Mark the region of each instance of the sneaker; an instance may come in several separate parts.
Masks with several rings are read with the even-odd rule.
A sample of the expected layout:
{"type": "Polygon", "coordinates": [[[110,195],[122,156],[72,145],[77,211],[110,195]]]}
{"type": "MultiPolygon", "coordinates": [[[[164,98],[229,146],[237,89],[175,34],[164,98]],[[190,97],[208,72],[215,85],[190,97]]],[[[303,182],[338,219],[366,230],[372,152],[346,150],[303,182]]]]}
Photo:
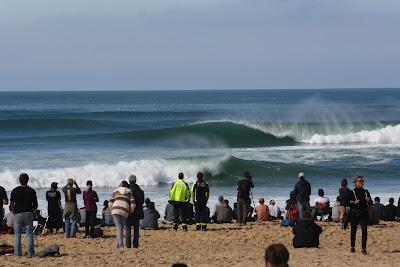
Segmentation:
{"type": "Polygon", "coordinates": [[[201,225],[196,225],[196,231],[201,231],[202,229],[201,225]]]}
{"type": "Polygon", "coordinates": [[[351,253],[355,253],[355,248],[353,246],[350,251],[351,253]]]}
{"type": "Polygon", "coordinates": [[[139,244],[133,244],[133,248],[139,248],[139,244]]]}
{"type": "Polygon", "coordinates": [[[364,249],[362,249],[361,252],[363,255],[367,255],[367,251],[364,249]]]}

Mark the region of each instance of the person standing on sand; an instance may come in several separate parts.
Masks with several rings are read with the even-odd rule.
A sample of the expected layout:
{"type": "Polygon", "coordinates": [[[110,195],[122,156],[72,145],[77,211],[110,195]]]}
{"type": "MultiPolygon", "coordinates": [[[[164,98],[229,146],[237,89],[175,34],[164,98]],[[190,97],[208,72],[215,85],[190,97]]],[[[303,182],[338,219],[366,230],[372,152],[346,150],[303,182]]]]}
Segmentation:
{"type": "Polygon", "coordinates": [[[197,175],[197,179],[196,183],[193,184],[192,189],[192,195],[193,201],[195,208],[195,212],[196,230],[199,231],[206,231],[207,229],[207,223],[209,219],[207,215],[207,204],[209,197],[209,186],[207,182],[203,179],[204,174],[202,172],[198,172],[197,175]]]}
{"type": "Polygon", "coordinates": [[[351,195],[349,200],[350,212],[349,212],[351,228],[351,253],[355,252],[356,233],[359,224],[361,225],[362,233],[362,249],[361,253],[365,255],[367,254],[366,248],[367,246],[367,229],[369,218],[369,206],[372,205],[372,202],[370,194],[367,190],[363,188],[364,180],[362,176],[356,176],[354,179],[354,183],[355,187],[352,191],[352,195],[351,195]]]}
{"type": "Polygon", "coordinates": [[[310,210],[310,202],[309,204],[311,192],[311,187],[310,183],[306,180],[305,181],[305,176],[302,172],[298,174],[299,180],[296,184],[294,188],[294,194],[296,198],[298,208],[299,212],[299,217],[300,221],[303,217],[304,213],[305,212],[310,210]]]}
{"type": "Polygon", "coordinates": [[[134,211],[136,206],[134,197],[131,190],[129,189],[129,185],[126,181],[122,181],[117,189],[113,192],[110,200],[109,201],[109,205],[117,231],[116,240],[116,248],[124,248],[123,237],[124,228],[126,225],[126,221],[130,214],[134,211]]]}
{"type": "Polygon", "coordinates": [[[71,178],[70,177],[67,181],[67,185],[66,186],[62,188],[62,190],[65,196],[64,218],[65,220],[65,234],[67,238],[74,237],[76,236],[76,221],[78,214],[77,198],[77,194],[81,194],[81,191],[77,183],[71,178]]]}
{"type": "Polygon", "coordinates": [[[139,248],[139,236],[140,220],[144,219],[144,215],[143,206],[145,198],[143,190],[136,184],[137,178],[135,175],[130,175],[128,179],[129,179],[129,187],[132,192],[136,204],[136,208],[134,210],[130,215],[127,220],[126,229],[126,247],[130,249],[133,243],[133,248],[139,248]],[[131,238],[131,229],[133,225],[133,241],[131,238]]]}
{"type": "Polygon", "coordinates": [[[92,181],[88,180],[86,184],[87,185],[87,189],[83,192],[83,197],[86,216],[85,229],[85,238],[88,238],[93,237],[94,232],[95,228],[97,211],[97,204],[95,203],[99,202],[99,198],[98,197],[97,192],[92,189],[93,185],[92,181]]]}
{"type": "Polygon", "coordinates": [[[61,195],[59,191],[58,190],[58,185],[56,182],[52,182],[50,190],[46,192],[46,199],[48,203],[48,216],[47,227],[49,231],[52,235],[54,228],[56,232],[57,235],[60,228],[62,228],[62,218],[61,199],[61,195]]]}
{"type": "Polygon", "coordinates": [[[33,221],[34,215],[38,206],[37,198],[35,190],[28,186],[29,177],[26,173],[22,173],[19,177],[19,180],[21,185],[12,190],[10,200],[11,204],[10,204],[12,212],[15,214],[14,223],[14,232],[15,242],[14,246],[15,252],[14,251],[15,256],[22,256],[21,236],[23,232],[23,229],[25,229],[27,237],[27,253],[29,258],[35,256],[34,246],[33,229],[33,221]]]}
{"type": "Polygon", "coordinates": [[[265,266],[268,267],[288,267],[289,255],[289,253],[286,247],[282,244],[277,243],[279,244],[272,244],[267,247],[265,251],[265,266]]]}
{"type": "Polygon", "coordinates": [[[247,170],[244,174],[244,179],[240,180],[237,186],[237,223],[241,225],[245,225],[247,221],[248,210],[250,206],[251,202],[250,195],[251,188],[254,188],[254,185],[252,181],[252,177],[251,177],[249,172],[247,170]]]}
{"type": "Polygon", "coordinates": [[[184,231],[188,231],[187,221],[186,214],[186,207],[190,200],[190,190],[188,184],[184,180],[184,175],[181,171],[178,176],[179,179],[172,185],[169,196],[169,201],[173,206],[174,219],[173,230],[177,231],[179,226],[180,222],[184,231]],[[182,217],[182,221],[180,221],[180,214],[182,217]]]}

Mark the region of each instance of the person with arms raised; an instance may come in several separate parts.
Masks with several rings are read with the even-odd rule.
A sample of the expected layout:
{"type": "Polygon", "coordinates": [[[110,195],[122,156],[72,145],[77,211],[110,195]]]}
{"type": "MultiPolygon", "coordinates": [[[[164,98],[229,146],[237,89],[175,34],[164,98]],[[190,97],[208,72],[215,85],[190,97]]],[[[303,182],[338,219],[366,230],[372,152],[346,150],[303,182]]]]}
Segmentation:
{"type": "Polygon", "coordinates": [[[35,256],[34,246],[33,229],[33,223],[34,215],[38,206],[37,198],[35,190],[28,186],[29,177],[27,173],[22,173],[19,177],[20,185],[12,190],[10,199],[12,212],[15,214],[14,220],[15,242],[15,251],[14,252],[15,256],[22,256],[22,251],[21,238],[24,228],[27,236],[27,253],[29,258],[35,256]]]}
{"type": "Polygon", "coordinates": [[[246,224],[247,222],[247,217],[249,212],[249,208],[251,203],[250,194],[251,188],[254,188],[254,185],[252,181],[252,177],[251,177],[249,172],[247,170],[244,174],[244,179],[240,180],[238,184],[237,185],[237,223],[242,226],[246,224]]]}
{"type": "Polygon", "coordinates": [[[64,218],[65,220],[65,234],[67,238],[74,237],[76,236],[76,228],[78,212],[77,199],[77,194],[81,194],[81,191],[77,183],[71,178],[67,179],[67,184],[62,190],[65,196],[64,218]]]}
{"type": "Polygon", "coordinates": [[[61,195],[59,191],[58,190],[58,185],[56,182],[52,182],[50,190],[46,192],[46,199],[48,203],[48,218],[46,226],[52,235],[54,228],[56,232],[56,235],[61,227],[62,229],[62,218],[61,199],[61,195]]]}

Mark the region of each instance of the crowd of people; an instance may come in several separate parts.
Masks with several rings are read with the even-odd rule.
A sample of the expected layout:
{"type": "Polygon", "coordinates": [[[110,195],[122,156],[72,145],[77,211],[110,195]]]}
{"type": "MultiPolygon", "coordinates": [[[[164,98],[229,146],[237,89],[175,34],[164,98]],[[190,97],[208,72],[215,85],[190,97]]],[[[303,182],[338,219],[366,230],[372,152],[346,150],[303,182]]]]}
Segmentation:
{"type": "MultiPolygon", "coordinates": [[[[354,190],[349,189],[347,180],[343,179],[335,202],[331,205],[330,199],[326,197],[323,189],[318,189],[318,196],[310,204],[311,185],[305,178],[304,172],[298,174],[299,179],[290,195],[285,208],[281,209],[272,198],[267,206],[263,197],[259,198],[258,205],[254,205],[254,201],[251,189],[255,187],[250,174],[247,170],[236,186],[237,200],[232,209],[228,200],[220,195],[212,213],[207,206],[210,195],[209,184],[205,181],[203,172],[197,173],[197,180],[190,188],[183,173],[179,173],[177,181],[173,183],[169,193],[169,199],[165,211],[165,221],[172,224],[172,230],[178,231],[180,225],[183,231],[188,231],[188,224],[196,224],[196,231],[207,231],[208,223],[232,223],[234,219],[241,227],[251,221],[261,222],[280,220],[282,226],[293,226],[293,248],[318,247],[322,228],[316,224],[315,220],[341,222],[341,229],[347,229],[350,223],[350,242],[351,252],[355,253],[356,232],[360,224],[362,233],[362,253],[367,255],[367,226],[377,224],[381,220],[394,221],[400,218],[400,205],[396,208],[393,197],[385,207],[377,196],[372,202],[370,192],[363,188],[364,180],[361,176],[354,177],[354,190]]],[[[102,232],[98,227],[115,226],[116,232],[115,248],[139,248],[139,229],[158,230],[159,213],[155,207],[155,203],[146,198],[142,189],[136,184],[136,175],[130,175],[127,181],[122,181],[108,200],[104,200],[101,219],[97,219],[97,205],[99,198],[90,180],[86,182],[86,188],[82,191],[75,180],[69,178],[66,185],[60,189],[64,195],[64,207],[62,208],[62,196],[55,181],[45,195],[48,203],[47,219],[42,218],[45,230],[50,234],[57,233],[63,228],[66,238],[76,238],[79,226],[85,226],[85,238],[95,238],[101,236],[102,232]],[[78,197],[82,194],[84,208],[78,209],[78,197]]],[[[20,185],[12,190],[9,201],[4,187],[0,187],[0,210],[2,229],[13,230],[15,238],[15,256],[22,256],[21,236],[25,231],[27,240],[27,256],[35,256],[33,219],[41,216],[37,213],[38,204],[35,190],[28,186],[29,176],[24,173],[19,176],[20,185]],[[2,207],[9,205],[10,212],[5,214],[2,207]]]]}

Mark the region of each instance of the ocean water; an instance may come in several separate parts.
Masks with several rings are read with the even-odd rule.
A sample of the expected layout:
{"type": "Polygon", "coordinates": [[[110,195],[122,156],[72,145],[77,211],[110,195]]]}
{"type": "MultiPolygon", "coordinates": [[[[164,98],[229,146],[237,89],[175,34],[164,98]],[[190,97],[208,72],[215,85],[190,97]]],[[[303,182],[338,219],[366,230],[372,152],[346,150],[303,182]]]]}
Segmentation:
{"type": "Polygon", "coordinates": [[[390,197],[400,198],[400,89],[376,89],[363,90],[241,90],[207,91],[143,91],[121,92],[0,92],[0,184],[10,191],[16,185],[19,173],[26,172],[31,176],[30,185],[37,188],[41,206],[45,207],[44,192],[53,180],[63,185],[70,176],[84,186],[86,180],[93,180],[102,200],[107,199],[112,189],[130,174],[136,174],[148,197],[155,200],[158,208],[163,209],[168,198],[169,184],[176,179],[178,172],[184,172],[188,181],[193,181],[197,171],[204,171],[211,188],[211,199],[213,203],[219,194],[223,194],[233,202],[235,198],[235,186],[243,171],[248,170],[252,173],[255,184],[254,197],[274,198],[282,205],[297,179],[297,173],[303,171],[313,186],[313,195],[320,188],[324,189],[328,196],[335,198],[341,179],[361,175],[366,177],[366,186],[374,196],[379,195],[385,201],[390,197]]]}

